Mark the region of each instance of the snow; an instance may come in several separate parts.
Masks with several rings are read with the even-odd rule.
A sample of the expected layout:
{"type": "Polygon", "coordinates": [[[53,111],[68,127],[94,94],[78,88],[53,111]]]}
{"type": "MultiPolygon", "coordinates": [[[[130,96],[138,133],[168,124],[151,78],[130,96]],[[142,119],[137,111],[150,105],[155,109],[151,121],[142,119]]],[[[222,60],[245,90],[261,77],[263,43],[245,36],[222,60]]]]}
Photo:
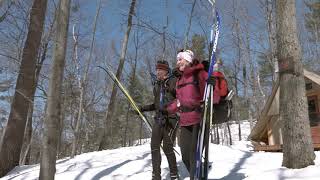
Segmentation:
{"type": "MultiPolygon", "coordinates": [[[[251,180],[286,180],[284,179],[296,180],[300,179],[307,180],[320,180],[320,152],[316,152],[317,157],[315,161],[315,165],[300,169],[288,169],[281,166],[282,160],[282,153],[253,152],[251,143],[244,138],[249,134],[249,125],[246,123],[241,125],[243,133],[243,141],[236,142],[231,146],[219,145],[211,144],[210,149],[210,160],[212,163],[212,168],[209,173],[209,179],[240,180],[240,179],[251,180]]],[[[72,179],[81,180],[115,179],[115,180],[130,179],[136,180],[147,179],[151,179],[152,167],[151,163],[150,144],[146,144],[138,146],[121,148],[112,150],[108,150],[83,154],[77,156],[72,159],[68,158],[62,159],[57,161],[57,170],[55,179],[60,180],[67,180],[72,179]]],[[[17,167],[0,180],[21,180],[38,179],[40,166],[38,165],[24,166],[17,167]]],[[[179,172],[182,179],[189,179],[188,174],[181,160],[181,156],[177,156],[179,172]]],[[[168,164],[164,154],[162,154],[162,178],[169,179],[169,173],[168,164]]],[[[237,129],[237,125],[231,125],[232,134],[236,134],[237,129]]],[[[237,134],[232,137],[237,140],[237,134]]],[[[180,152],[179,147],[175,148],[180,152]]]]}

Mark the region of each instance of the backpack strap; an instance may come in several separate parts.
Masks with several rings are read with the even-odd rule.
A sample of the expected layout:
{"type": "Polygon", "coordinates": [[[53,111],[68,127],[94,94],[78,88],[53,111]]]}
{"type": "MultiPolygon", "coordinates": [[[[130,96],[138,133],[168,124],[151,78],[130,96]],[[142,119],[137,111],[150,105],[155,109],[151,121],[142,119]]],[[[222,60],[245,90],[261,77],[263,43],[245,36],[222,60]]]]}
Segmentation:
{"type": "Polygon", "coordinates": [[[193,80],[192,82],[188,82],[183,84],[178,85],[177,88],[178,89],[179,89],[186,86],[191,84],[195,86],[198,92],[200,93],[199,80],[199,76],[198,78],[199,71],[195,71],[193,74],[193,80]]]}
{"type": "Polygon", "coordinates": [[[175,80],[173,84],[172,80],[173,81],[175,77],[174,76],[170,76],[165,80],[164,87],[165,85],[165,90],[169,93],[174,97],[176,97],[175,86],[175,80]]]}

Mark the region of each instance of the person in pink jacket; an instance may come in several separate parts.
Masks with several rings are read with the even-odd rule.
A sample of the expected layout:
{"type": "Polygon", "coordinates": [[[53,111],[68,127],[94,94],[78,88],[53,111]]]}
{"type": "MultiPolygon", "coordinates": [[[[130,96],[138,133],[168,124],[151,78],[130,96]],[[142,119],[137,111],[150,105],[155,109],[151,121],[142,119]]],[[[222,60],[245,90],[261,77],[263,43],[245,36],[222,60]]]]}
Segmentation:
{"type": "Polygon", "coordinates": [[[193,178],[195,169],[195,154],[197,143],[197,137],[202,116],[202,108],[204,91],[206,83],[207,76],[207,72],[204,70],[204,66],[196,60],[194,58],[193,52],[190,50],[185,50],[178,53],[177,58],[176,68],[174,74],[177,74],[176,91],[176,99],[166,107],[165,112],[166,110],[169,114],[178,113],[180,114],[180,119],[179,124],[181,128],[180,139],[180,144],[182,159],[189,172],[191,180],[193,178]]]}

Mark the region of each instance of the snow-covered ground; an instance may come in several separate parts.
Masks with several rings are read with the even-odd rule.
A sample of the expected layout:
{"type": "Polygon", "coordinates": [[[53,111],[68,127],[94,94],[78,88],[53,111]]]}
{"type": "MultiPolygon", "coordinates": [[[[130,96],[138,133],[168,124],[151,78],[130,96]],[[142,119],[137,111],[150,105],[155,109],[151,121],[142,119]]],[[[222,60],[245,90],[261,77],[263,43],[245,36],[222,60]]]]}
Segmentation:
{"type": "MultiPolygon", "coordinates": [[[[209,173],[209,179],[238,180],[244,179],[247,180],[283,180],[287,179],[294,180],[298,179],[309,180],[320,180],[320,152],[316,152],[317,157],[314,166],[310,166],[306,168],[294,170],[281,167],[282,159],[282,153],[252,152],[252,146],[249,141],[236,141],[232,147],[211,144],[210,149],[210,159],[212,163],[212,168],[209,173]]],[[[62,180],[81,179],[85,180],[92,179],[96,180],[101,179],[133,179],[137,180],[146,179],[151,179],[152,170],[150,148],[150,144],[146,144],[139,146],[122,148],[89,153],[79,155],[72,159],[68,158],[57,161],[57,166],[56,180],[62,180]]],[[[19,180],[37,179],[39,174],[39,165],[33,165],[29,166],[23,166],[17,167],[0,180],[8,180],[10,179],[19,180]]],[[[179,172],[182,179],[189,179],[188,174],[181,160],[181,156],[177,156],[179,172]]],[[[163,153],[162,164],[162,178],[169,179],[168,175],[169,171],[167,161],[163,153]]],[[[248,124],[244,124],[242,127],[245,136],[248,134],[248,124]]],[[[231,126],[232,134],[236,134],[236,126],[231,126]]],[[[232,138],[237,140],[237,136],[232,138]]],[[[180,150],[176,147],[179,152],[180,150]]]]}

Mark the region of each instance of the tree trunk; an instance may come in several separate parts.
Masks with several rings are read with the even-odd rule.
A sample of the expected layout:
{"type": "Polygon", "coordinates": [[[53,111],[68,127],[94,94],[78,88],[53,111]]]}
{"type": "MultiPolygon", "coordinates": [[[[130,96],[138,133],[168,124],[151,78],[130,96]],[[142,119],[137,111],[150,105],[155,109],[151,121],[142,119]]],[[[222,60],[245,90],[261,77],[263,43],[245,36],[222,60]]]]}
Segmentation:
{"type": "Polygon", "coordinates": [[[47,52],[51,34],[53,27],[53,22],[50,26],[49,32],[48,34],[48,38],[44,44],[43,46],[41,55],[38,61],[36,66],[34,83],[33,85],[31,101],[29,105],[28,117],[27,121],[27,125],[25,129],[24,142],[24,146],[25,146],[24,150],[21,151],[20,160],[20,165],[26,165],[30,164],[31,141],[32,137],[32,125],[33,119],[34,99],[36,97],[34,97],[38,84],[38,82],[42,66],[46,58],[47,52]],[[22,156],[22,160],[21,158],[22,156]]]}
{"type": "Polygon", "coordinates": [[[168,11],[168,0],[165,0],[165,3],[166,13],[163,14],[166,14],[166,21],[164,26],[163,27],[162,38],[163,42],[162,53],[162,59],[165,60],[167,59],[166,46],[166,33],[168,26],[169,22],[168,11]]]}
{"type": "MultiPolygon", "coordinates": [[[[249,28],[246,28],[246,38],[247,56],[248,56],[246,62],[249,66],[250,75],[248,77],[245,82],[247,88],[248,84],[249,81],[249,84],[251,80],[251,83],[252,93],[251,97],[246,97],[246,99],[248,107],[248,116],[250,124],[250,129],[251,131],[254,125],[253,114],[253,108],[250,107],[252,107],[254,103],[253,102],[257,100],[256,95],[256,80],[254,74],[254,65],[251,56],[250,38],[249,33],[249,28]]],[[[248,9],[246,9],[247,13],[249,16],[248,9]]],[[[249,24],[246,25],[249,27],[249,24]]],[[[260,112],[259,110],[256,112],[260,112]]]]}
{"type": "Polygon", "coordinates": [[[267,103],[266,102],[266,96],[264,92],[263,91],[260,79],[260,75],[258,70],[257,74],[258,72],[257,77],[257,83],[261,96],[262,94],[263,100],[263,104],[267,103]]]}
{"type": "MultiPolygon", "coordinates": [[[[81,81],[80,70],[80,63],[78,59],[78,37],[79,36],[75,35],[75,26],[73,26],[73,37],[74,41],[73,54],[73,59],[76,66],[77,74],[76,74],[78,81],[78,87],[80,91],[80,96],[78,112],[77,118],[75,120],[74,124],[72,124],[74,132],[74,138],[72,142],[72,146],[71,155],[72,159],[75,156],[77,148],[78,138],[78,134],[80,127],[80,121],[82,113],[83,105],[83,92],[84,94],[83,83],[85,83],[81,81]]],[[[71,121],[72,123],[74,122],[72,121],[71,121]]]]}
{"type": "Polygon", "coordinates": [[[269,59],[273,65],[273,74],[272,79],[274,83],[277,80],[278,76],[278,63],[276,55],[276,49],[277,45],[276,38],[275,19],[274,18],[275,4],[275,0],[266,0],[267,6],[266,5],[267,15],[267,20],[268,34],[270,50],[270,54],[267,56],[271,57],[269,59]]]}
{"type": "Polygon", "coordinates": [[[240,116],[239,111],[241,110],[240,107],[239,89],[238,84],[238,79],[241,65],[242,55],[242,42],[240,25],[238,16],[237,11],[237,2],[239,1],[233,0],[232,3],[232,9],[233,15],[232,13],[233,25],[233,31],[232,31],[235,38],[235,42],[237,50],[237,60],[235,60],[234,65],[234,82],[235,90],[234,105],[233,110],[235,115],[235,119],[237,123],[239,128],[238,129],[239,140],[241,141],[241,133],[240,116]]]}
{"type": "MultiPolygon", "coordinates": [[[[113,128],[110,126],[109,128],[108,124],[112,125],[113,116],[117,94],[117,88],[115,82],[112,89],[112,91],[111,96],[105,118],[105,126],[102,137],[99,144],[99,150],[106,149],[108,146],[108,139],[111,135],[109,131],[109,130],[113,128]]],[[[119,65],[116,73],[116,77],[121,80],[122,71],[124,64],[129,38],[130,33],[132,25],[132,19],[136,2],[136,0],[132,0],[131,3],[129,12],[128,17],[128,21],[127,28],[122,45],[122,47],[119,61],[119,65]]]]}
{"type": "Polygon", "coordinates": [[[192,20],[194,9],[196,2],[196,0],[193,0],[193,2],[189,18],[187,27],[184,39],[184,49],[187,49],[188,45],[188,38],[190,30],[191,24],[192,24],[192,20]]]}
{"type": "Polygon", "coordinates": [[[140,122],[139,134],[140,146],[142,143],[142,139],[143,139],[142,135],[142,131],[143,123],[141,120],[140,122]]]}
{"type": "Polygon", "coordinates": [[[70,0],[60,0],[58,9],[56,25],[56,33],[55,37],[53,59],[52,70],[49,85],[49,90],[47,104],[46,114],[44,126],[44,134],[42,148],[42,152],[40,166],[40,173],[39,180],[54,180],[54,177],[56,169],[55,166],[56,162],[57,148],[59,134],[59,130],[61,118],[61,95],[66,53],[69,16],[70,0]]]}
{"type": "Polygon", "coordinates": [[[127,145],[127,137],[129,125],[129,116],[130,108],[130,104],[126,105],[128,106],[126,114],[126,121],[124,133],[123,144],[122,142],[123,145],[121,146],[126,147],[127,145]]]}
{"type": "Polygon", "coordinates": [[[216,144],[220,144],[220,139],[219,130],[219,126],[217,123],[215,130],[216,128],[216,144]]]}
{"type": "Polygon", "coordinates": [[[276,5],[277,23],[277,55],[279,63],[280,87],[280,122],[282,123],[283,141],[283,160],[282,165],[288,168],[303,168],[314,164],[315,155],[313,150],[313,146],[311,137],[308,112],[304,77],[303,70],[301,50],[299,42],[298,43],[296,24],[296,14],[295,1],[289,0],[278,0],[276,5]]]}
{"type": "MultiPolygon", "coordinates": [[[[23,144],[20,154],[20,160],[19,165],[23,165],[27,164],[27,160],[29,164],[29,162],[28,153],[30,156],[30,149],[32,134],[32,121],[33,107],[33,103],[30,103],[29,106],[29,110],[27,120],[27,124],[26,124],[24,137],[23,144]]],[[[34,99],[35,98],[32,98],[32,102],[34,99]]]]}
{"type": "MultiPolygon", "coordinates": [[[[65,98],[66,100],[65,93],[61,98],[61,110],[59,122],[59,131],[57,146],[57,159],[60,159],[58,158],[63,157],[63,152],[65,151],[62,151],[62,142],[63,144],[62,137],[63,139],[62,135],[64,127],[64,121],[66,114],[66,107],[65,100],[66,102],[65,98]]],[[[73,114],[72,115],[73,117],[73,114]]]]}
{"type": "MultiPolygon", "coordinates": [[[[240,111],[240,101],[238,89],[238,80],[236,74],[235,76],[235,81],[236,97],[235,106],[236,120],[238,124],[238,133],[239,141],[241,141],[242,140],[241,135],[241,127],[239,111],[240,111]]],[[[242,54],[241,52],[242,48],[242,43],[240,31],[240,26],[239,19],[236,18],[235,21],[236,21],[236,25],[237,41],[238,59],[238,63],[235,64],[236,73],[237,72],[239,72],[238,68],[239,68],[241,64],[242,54]],[[236,65],[238,64],[239,66],[236,65]]]]}
{"type": "Polygon", "coordinates": [[[10,171],[14,167],[19,164],[20,153],[23,141],[24,132],[28,115],[28,111],[30,102],[32,95],[35,73],[37,56],[39,47],[41,42],[41,38],[45,19],[45,15],[47,4],[47,0],[34,0],[30,15],[30,20],[29,29],[23,52],[20,68],[16,85],[16,88],[13,100],[11,105],[11,109],[6,127],[0,142],[0,177],[3,176],[10,171]]]}
{"type": "MultiPolygon", "coordinates": [[[[134,87],[136,79],[136,75],[138,59],[138,53],[140,44],[139,37],[139,28],[137,33],[135,33],[134,40],[135,48],[134,65],[132,71],[133,71],[132,75],[130,79],[130,83],[129,88],[130,86],[129,93],[131,94],[135,93],[134,92],[135,87],[134,87]]],[[[128,105],[128,110],[126,119],[125,136],[125,145],[127,141],[127,132],[129,127],[129,115],[128,117],[131,107],[129,102],[128,105]]]]}

